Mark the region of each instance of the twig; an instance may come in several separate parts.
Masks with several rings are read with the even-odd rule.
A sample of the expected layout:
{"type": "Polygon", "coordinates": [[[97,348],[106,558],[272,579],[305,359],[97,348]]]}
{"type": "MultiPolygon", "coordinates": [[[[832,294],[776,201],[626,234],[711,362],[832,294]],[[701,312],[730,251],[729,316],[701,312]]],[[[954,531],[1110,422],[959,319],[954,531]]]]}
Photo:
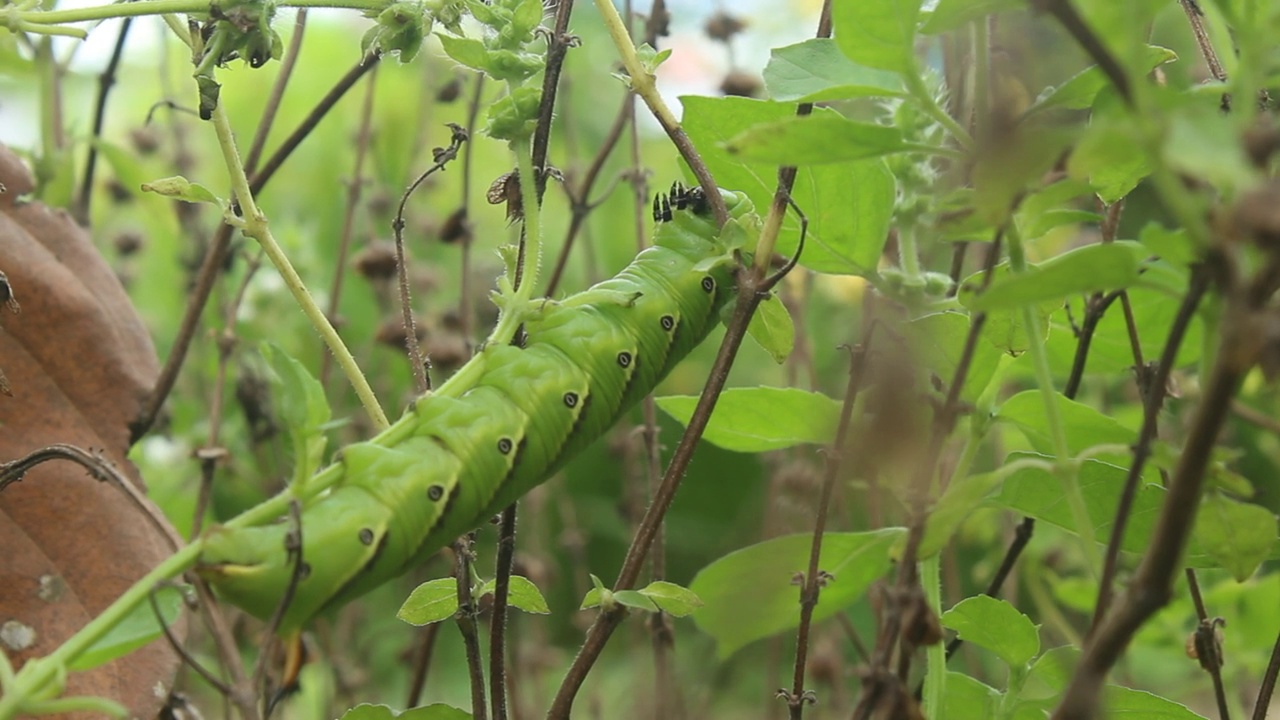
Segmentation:
{"type": "Polygon", "coordinates": [[[820,591],[829,578],[819,567],[823,539],[831,497],[841,466],[853,410],[862,382],[863,367],[875,326],[873,321],[868,323],[862,342],[850,352],[847,386],[837,430],[830,448],[825,457],[825,470],[813,533],[807,570],[801,582],[800,601],[801,610],[796,643],[796,656],[793,674],[793,685],[790,693],[779,691],[788,704],[790,720],[801,720],[805,703],[817,702],[811,692],[806,692],[804,686],[810,626],[814,609],[818,602],[820,591]]]}
{"type": "MultiPolygon", "coordinates": [[[[1119,500],[1104,558],[1103,571],[1099,581],[1099,593],[1091,625],[1091,632],[1099,627],[1109,611],[1120,548],[1143,469],[1151,451],[1151,445],[1155,438],[1159,411],[1163,404],[1170,375],[1187,329],[1203,296],[1208,289],[1209,275],[1205,266],[1196,266],[1192,271],[1187,292],[1174,318],[1157,366],[1149,381],[1141,383],[1144,402],[1143,424],[1133,451],[1132,459],[1119,500]]],[[[1140,377],[1144,370],[1139,368],[1140,377]]]]}
{"type": "Polygon", "coordinates": [[[510,582],[513,566],[517,518],[517,503],[513,503],[502,512],[497,549],[494,596],[490,627],[490,697],[493,708],[492,720],[507,720],[507,713],[505,674],[505,638],[510,582]]]}
{"type": "Polygon", "coordinates": [[[554,27],[547,40],[547,52],[539,114],[532,142],[532,162],[536,178],[537,202],[541,203],[549,173],[544,172],[548,150],[548,141],[553,119],[559,81],[567,50],[575,45],[575,39],[568,35],[568,26],[574,4],[573,0],[560,0],[556,5],[554,27]]]}
{"type": "MultiPolygon", "coordinates": [[[[630,38],[627,24],[620,17],[611,0],[595,0],[595,4],[603,19],[629,75],[632,89],[641,98],[672,141],[705,192],[707,200],[718,225],[723,225],[728,219],[727,208],[709,171],[693,144],[657,91],[653,76],[645,70],[640,62],[630,38]]],[[[768,237],[768,233],[762,233],[762,237],[768,237]]]]}
{"type": "MultiPolygon", "coordinates": [[[[225,262],[233,228],[224,222],[219,226],[199,268],[177,334],[143,413],[130,424],[131,442],[136,441],[153,425],[174,385],[182,367],[214,284],[225,262]]],[[[260,191],[304,138],[361,76],[375,65],[379,56],[369,56],[364,58],[335,85],[266,163],[252,178],[249,184],[253,194],[260,191]]]]}
{"type": "MultiPolygon", "coordinates": [[[[332,322],[336,324],[355,219],[364,183],[363,174],[370,138],[370,129],[376,84],[377,72],[375,67],[369,76],[355,143],[355,159],[351,178],[348,184],[341,232],[330,292],[328,314],[332,322]]],[[[322,386],[326,385],[332,362],[331,354],[325,352],[322,357],[319,379],[322,386]]]]}
{"type": "Polygon", "coordinates": [[[1187,440],[1168,485],[1166,497],[1151,538],[1132,585],[1122,604],[1108,614],[1086,646],[1079,665],[1053,718],[1057,720],[1083,720],[1094,716],[1099,694],[1109,672],[1139,628],[1171,598],[1173,580],[1180,564],[1199,503],[1207,466],[1211,460],[1213,448],[1241,380],[1256,359],[1250,338],[1252,317],[1260,303],[1261,288],[1255,285],[1244,292],[1229,292],[1218,351],[1212,370],[1204,384],[1205,392],[1192,420],[1187,440]]]}
{"type": "Polygon", "coordinates": [[[1258,693],[1250,720],[1266,720],[1272,697],[1277,681],[1277,677],[1280,676],[1280,631],[1278,631],[1273,650],[1258,693]]]}
{"type": "Polygon", "coordinates": [[[331,88],[299,125],[281,144],[256,173],[250,182],[250,189],[255,196],[279,168],[284,161],[309,134],[319,122],[358,80],[377,65],[381,57],[378,53],[365,56],[331,88]]]}
{"type": "Polygon", "coordinates": [[[261,113],[260,119],[248,152],[245,157],[245,169],[250,175],[254,174],[282,101],[283,95],[296,64],[305,34],[307,11],[304,7],[297,11],[294,30],[290,43],[281,61],[281,65],[271,91],[261,113]]]}
{"type": "MultiPolygon", "coordinates": [[[[1220,82],[1224,82],[1228,79],[1226,72],[1214,48],[1205,26],[1203,12],[1194,0],[1178,0],[1183,9],[1199,49],[1213,78],[1220,82]]],[[[1230,110],[1231,104],[1231,94],[1223,92],[1221,102],[1222,110],[1230,110]]]]}
{"type": "Polygon", "coordinates": [[[477,611],[472,595],[471,579],[471,552],[472,534],[468,534],[454,542],[452,546],[455,557],[454,573],[457,587],[458,609],[455,614],[455,619],[464,643],[469,673],[473,718],[487,718],[484,677],[481,663],[480,650],[476,625],[477,611]]]}
{"type": "MultiPolygon", "coordinates": [[[[474,346],[472,326],[474,321],[472,308],[471,273],[471,262],[472,240],[469,228],[464,228],[464,242],[460,251],[460,300],[459,304],[460,330],[469,353],[474,346]]],[[[474,165],[472,161],[474,146],[468,142],[463,151],[461,202],[459,213],[461,223],[469,224],[470,195],[474,165]]],[[[473,94],[469,104],[465,129],[469,137],[473,136],[479,113],[485,80],[484,73],[476,73],[473,94]]]]}
{"type": "Polygon", "coordinates": [[[99,87],[94,112],[91,137],[94,141],[89,143],[80,189],[72,210],[72,214],[79,224],[88,227],[90,220],[90,208],[92,196],[92,189],[98,152],[98,143],[101,139],[109,93],[116,80],[116,75],[133,19],[125,18],[121,22],[115,45],[107,65],[99,77],[99,87]]]}
{"type": "Polygon", "coordinates": [[[0,463],[0,492],[11,484],[22,480],[27,472],[41,464],[54,460],[65,460],[80,465],[96,480],[110,483],[126,495],[148,520],[175,552],[184,547],[185,543],[168,523],[163,514],[146,496],[107,459],[94,452],[85,450],[74,445],[57,443],[42,447],[12,461],[0,463]]]}
{"type": "Polygon", "coordinates": [[[1194,568],[1185,568],[1185,574],[1199,621],[1194,637],[1194,646],[1197,651],[1197,659],[1200,665],[1211,676],[1219,713],[1219,720],[1230,720],[1230,714],[1227,702],[1226,693],[1221,674],[1221,669],[1224,659],[1221,653],[1222,649],[1217,637],[1218,627],[1226,622],[1220,618],[1209,618],[1194,568]]]}
{"type": "Polygon", "coordinates": [[[180,660],[194,671],[222,696],[229,698],[231,694],[231,689],[214,675],[201,663],[187,651],[184,644],[174,634],[163,615],[156,599],[157,586],[152,588],[148,595],[148,600],[154,616],[172,651],[179,656],[180,660]]]}
{"type": "Polygon", "coordinates": [[[421,174],[403,193],[392,226],[396,251],[402,318],[406,337],[405,341],[417,392],[421,395],[432,388],[427,374],[427,365],[421,351],[417,336],[410,295],[410,286],[403,237],[405,207],[410,196],[430,175],[442,169],[457,157],[459,149],[468,139],[468,134],[463,128],[453,123],[446,123],[451,130],[450,145],[446,148],[437,148],[434,152],[434,164],[421,174]]]}
{"type": "Polygon", "coordinates": [[[1102,42],[1100,38],[1091,30],[1069,0],[1031,0],[1031,5],[1037,9],[1053,15],[1058,21],[1094,61],[1111,82],[1127,105],[1134,106],[1134,97],[1129,78],[1124,69],[1102,42]]]}
{"type": "Polygon", "coordinates": [[[628,124],[632,115],[634,102],[632,94],[628,91],[610,129],[576,191],[566,188],[570,203],[571,217],[564,241],[549,280],[546,295],[553,296],[560,282],[576,239],[589,213],[595,207],[588,199],[592,189],[604,165],[628,124]]]}

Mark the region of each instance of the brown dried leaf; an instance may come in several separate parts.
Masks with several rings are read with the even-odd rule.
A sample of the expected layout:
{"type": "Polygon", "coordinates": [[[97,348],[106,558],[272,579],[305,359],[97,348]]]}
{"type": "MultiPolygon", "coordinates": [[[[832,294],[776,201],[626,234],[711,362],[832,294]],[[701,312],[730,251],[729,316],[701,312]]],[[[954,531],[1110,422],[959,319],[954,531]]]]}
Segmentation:
{"type": "MultiPolygon", "coordinates": [[[[34,188],[31,175],[15,155],[0,144],[0,182],[8,191],[0,196],[0,265],[22,306],[22,313],[0,315],[0,360],[13,396],[0,398],[0,461],[9,461],[56,442],[99,451],[141,488],[141,480],[125,455],[132,440],[129,427],[140,412],[159,370],[151,340],[118,281],[89,239],[66,212],[19,199],[34,188]]],[[[165,538],[119,488],[92,479],[81,467],[64,462],[44,463],[0,495],[0,622],[30,630],[26,648],[5,648],[16,665],[50,652],[173,550],[165,538]]],[[[137,652],[89,672],[70,674],[67,694],[109,697],[121,703],[137,717],[155,717],[164,698],[178,661],[162,639],[137,652]]]]}

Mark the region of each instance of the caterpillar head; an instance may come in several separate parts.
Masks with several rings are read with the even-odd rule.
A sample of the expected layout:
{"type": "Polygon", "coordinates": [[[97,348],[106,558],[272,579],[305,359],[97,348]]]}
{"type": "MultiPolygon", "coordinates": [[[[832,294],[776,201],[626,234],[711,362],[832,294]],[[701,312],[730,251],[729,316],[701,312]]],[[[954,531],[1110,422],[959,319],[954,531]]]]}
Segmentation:
{"type": "MultiPolygon", "coordinates": [[[[686,211],[705,218],[710,216],[710,205],[704,190],[700,186],[686,187],[677,180],[667,194],[658,193],[653,199],[653,217],[656,222],[671,222],[676,211],[686,211]]],[[[731,217],[737,217],[751,209],[751,204],[746,195],[743,193],[719,189],[731,217]]]]}

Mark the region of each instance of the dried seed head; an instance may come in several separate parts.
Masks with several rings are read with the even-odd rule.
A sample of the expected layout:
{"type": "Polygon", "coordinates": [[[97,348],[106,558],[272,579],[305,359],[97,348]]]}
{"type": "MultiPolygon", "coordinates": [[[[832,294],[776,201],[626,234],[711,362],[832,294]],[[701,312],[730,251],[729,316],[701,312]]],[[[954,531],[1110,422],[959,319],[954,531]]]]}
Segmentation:
{"type": "Polygon", "coordinates": [[[726,96],[756,97],[762,88],[762,83],[759,77],[749,72],[734,69],[727,74],[720,87],[722,94],[726,96]]]}
{"type": "Polygon", "coordinates": [[[395,244],[389,241],[377,240],[371,242],[355,255],[354,262],[357,271],[369,281],[384,281],[395,277],[397,268],[397,261],[395,244]]]}
{"type": "Polygon", "coordinates": [[[107,180],[106,187],[112,201],[117,204],[123,204],[133,200],[133,192],[127,187],[117,178],[114,177],[107,180]]]}
{"type": "Polygon", "coordinates": [[[430,335],[424,346],[423,351],[430,360],[432,364],[439,372],[447,374],[459,367],[469,359],[469,352],[466,342],[460,335],[453,333],[438,333],[430,335]]]}
{"type": "Polygon", "coordinates": [[[368,210],[373,215],[379,217],[385,216],[392,208],[392,198],[389,192],[384,188],[379,187],[370,194],[367,203],[368,210]]]}
{"type": "Polygon", "coordinates": [[[126,230],[117,234],[112,241],[117,253],[122,257],[128,257],[138,252],[144,246],[144,239],[140,232],[133,230],[126,230]]]}
{"type": "Polygon", "coordinates": [[[1235,205],[1232,214],[1232,219],[1239,232],[1265,247],[1280,247],[1280,181],[1274,180],[1243,194],[1235,205]]]}
{"type": "Polygon", "coordinates": [[[466,208],[460,207],[448,216],[439,231],[439,239],[446,244],[469,244],[472,240],[472,228],[467,216],[466,208]]]}
{"type": "Polygon", "coordinates": [[[141,155],[150,155],[155,153],[159,149],[160,143],[160,137],[159,132],[154,126],[148,125],[136,127],[129,131],[129,135],[130,141],[136,151],[141,155]]]}
{"type": "MultiPolygon", "coordinates": [[[[375,334],[375,341],[397,350],[404,351],[407,337],[402,318],[397,315],[393,317],[389,317],[381,322],[375,334]]],[[[415,333],[419,342],[424,341],[428,336],[426,329],[419,320],[414,322],[415,333]]]]}
{"type": "Polygon", "coordinates": [[[1267,166],[1273,154],[1280,150],[1280,127],[1266,120],[1264,116],[1260,116],[1255,124],[1245,131],[1243,138],[1243,144],[1247,155],[1256,167],[1263,169],[1267,166]]]}
{"type": "Polygon", "coordinates": [[[729,42],[733,36],[745,30],[746,24],[735,16],[722,10],[709,17],[704,26],[704,31],[709,38],[722,42],[729,42]]]}
{"type": "Polygon", "coordinates": [[[441,103],[451,103],[457,100],[461,93],[462,85],[461,79],[455,75],[450,81],[441,86],[437,92],[435,99],[441,103]]]}

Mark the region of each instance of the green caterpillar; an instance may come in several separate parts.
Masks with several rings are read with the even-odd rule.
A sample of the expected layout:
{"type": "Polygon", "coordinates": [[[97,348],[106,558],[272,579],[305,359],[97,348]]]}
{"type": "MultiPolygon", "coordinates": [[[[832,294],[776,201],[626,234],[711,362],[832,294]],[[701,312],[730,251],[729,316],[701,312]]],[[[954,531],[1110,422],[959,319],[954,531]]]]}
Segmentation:
{"type": "MultiPolygon", "coordinates": [[[[699,189],[686,190],[676,185],[669,196],[655,197],[654,216],[658,223],[653,244],[616,276],[566,300],[539,302],[522,312],[523,333],[514,344],[489,344],[439,390],[421,397],[401,421],[371,441],[351,445],[340,452],[341,480],[302,508],[302,576],[277,629],[284,635],[294,633],[321,611],[348,601],[401,574],[494,515],[547,478],[598,437],[642,398],[713,329],[733,291],[734,264],[699,189]]],[[[206,538],[198,569],[222,597],[263,619],[274,613],[295,569],[285,543],[290,524],[282,520],[272,525],[214,530],[206,538]]],[[[744,194],[723,192],[731,218],[744,218],[754,211],[744,194]]]]}

